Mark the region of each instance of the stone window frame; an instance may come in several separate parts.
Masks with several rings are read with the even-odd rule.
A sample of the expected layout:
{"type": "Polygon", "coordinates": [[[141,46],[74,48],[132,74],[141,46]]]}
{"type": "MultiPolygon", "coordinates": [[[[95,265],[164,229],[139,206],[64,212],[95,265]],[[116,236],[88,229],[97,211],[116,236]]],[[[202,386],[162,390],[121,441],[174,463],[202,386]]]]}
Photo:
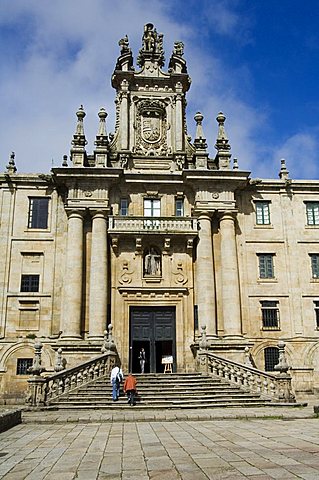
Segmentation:
{"type": "Polygon", "coordinates": [[[40,290],[40,274],[33,274],[35,273],[29,274],[24,274],[21,274],[20,291],[21,292],[26,293],[30,293],[39,292],[40,290]]]}
{"type": "Polygon", "coordinates": [[[30,375],[30,373],[28,371],[29,368],[32,367],[33,363],[33,359],[31,358],[17,358],[16,369],[16,375],[30,375]]]}
{"type": "Polygon", "coordinates": [[[314,227],[315,227],[319,226],[319,201],[305,201],[306,213],[306,222],[307,226],[314,227]]]}
{"type": "Polygon", "coordinates": [[[319,280],[319,253],[309,253],[310,260],[311,264],[311,278],[314,280],[319,280]]]}
{"type": "Polygon", "coordinates": [[[262,253],[257,253],[258,263],[258,275],[259,280],[274,280],[276,279],[275,274],[274,261],[275,253],[271,252],[260,252],[262,253]]]}
{"type": "Polygon", "coordinates": [[[262,330],[266,330],[279,331],[280,329],[280,318],[279,301],[275,299],[267,299],[263,300],[260,300],[261,314],[262,330]]]}
{"type": "Polygon", "coordinates": [[[255,208],[255,222],[256,226],[260,226],[263,225],[269,226],[271,225],[270,214],[270,205],[271,201],[269,200],[254,200],[255,208]]]}
{"type": "Polygon", "coordinates": [[[29,196],[28,223],[28,229],[37,230],[48,230],[49,226],[49,209],[50,197],[42,196],[29,196]]]}
{"type": "Polygon", "coordinates": [[[313,301],[314,307],[314,312],[316,325],[315,328],[317,330],[319,330],[319,299],[313,301]]]}
{"type": "Polygon", "coordinates": [[[123,196],[120,200],[119,210],[119,214],[122,216],[128,216],[129,201],[128,198],[124,197],[123,196]]]}
{"type": "Polygon", "coordinates": [[[279,351],[278,347],[274,346],[269,346],[264,349],[264,363],[265,371],[267,372],[271,372],[275,371],[274,366],[278,364],[279,360],[279,351]]]}
{"type": "Polygon", "coordinates": [[[175,199],[175,216],[178,217],[184,217],[185,213],[184,209],[185,207],[184,197],[176,196],[175,199]]]}

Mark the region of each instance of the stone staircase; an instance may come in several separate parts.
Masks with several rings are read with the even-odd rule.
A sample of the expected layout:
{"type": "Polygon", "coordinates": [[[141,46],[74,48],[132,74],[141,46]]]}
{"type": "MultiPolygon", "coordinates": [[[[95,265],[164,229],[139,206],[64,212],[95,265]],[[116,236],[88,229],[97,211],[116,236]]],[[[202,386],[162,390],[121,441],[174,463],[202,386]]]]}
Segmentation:
{"type": "MultiPolygon", "coordinates": [[[[174,373],[172,374],[136,374],[138,392],[135,409],[187,409],[222,407],[256,407],[269,405],[270,401],[261,397],[258,393],[251,393],[242,388],[229,382],[223,378],[207,374],[197,373],[174,373]]],[[[112,402],[111,387],[108,376],[96,380],[51,402],[50,406],[62,409],[130,409],[126,397],[122,391],[118,402],[112,402]]]]}

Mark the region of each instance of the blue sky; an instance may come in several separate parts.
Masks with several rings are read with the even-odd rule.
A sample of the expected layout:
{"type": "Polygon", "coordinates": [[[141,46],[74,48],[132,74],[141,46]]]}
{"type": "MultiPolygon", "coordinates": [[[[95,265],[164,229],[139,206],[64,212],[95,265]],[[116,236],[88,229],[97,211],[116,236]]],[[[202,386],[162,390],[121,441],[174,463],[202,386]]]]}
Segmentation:
{"type": "Polygon", "coordinates": [[[182,40],[185,45],[185,55],[192,84],[188,97],[187,115],[189,132],[194,135],[194,114],[200,110],[204,116],[204,132],[207,138],[211,158],[215,155],[214,145],[217,131],[216,115],[221,110],[226,114],[226,129],[231,143],[233,156],[238,158],[240,168],[251,170],[252,177],[277,178],[281,159],[285,157],[291,178],[319,179],[319,2],[315,0],[124,0],[119,1],[109,0],[0,0],[0,96],[1,100],[0,135],[0,170],[4,171],[11,151],[15,151],[18,172],[47,172],[53,166],[61,166],[62,156],[69,153],[71,140],[75,129],[75,112],[81,103],[86,110],[85,130],[88,141],[88,152],[93,151],[98,122],[97,112],[102,105],[109,114],[107,124],[108,131],[114,131],[114,92],[110,84],[110,78],[119,52],[118,41],[127,32],[135,59],[140,49],[144,23],[151,22],[164,34],[164,46],[168,60],[175,40],[182,40]]]}

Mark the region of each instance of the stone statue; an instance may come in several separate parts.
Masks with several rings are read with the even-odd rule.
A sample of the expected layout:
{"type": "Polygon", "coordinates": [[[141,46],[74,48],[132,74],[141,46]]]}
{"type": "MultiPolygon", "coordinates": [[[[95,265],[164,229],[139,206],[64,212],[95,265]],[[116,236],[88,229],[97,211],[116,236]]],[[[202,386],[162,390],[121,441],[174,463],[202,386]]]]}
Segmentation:
{"type": "Polygon", "coordinates": [[[142,40],[143,44],[143,50],[147,52],[151,52],[154,50],[156,42],[157,37],[157,33],[156,30],[153,30],[153,24],[149,23],[144,26],[144,32],[142,40]]]}
{"type": "Polygon", "coordinates": [[[150,275],[160,275],[161,273],[160,256],[156,252],[152,247],[147,255],[145,255],[145,259],[144,264],[145,274],[150,275]]]}
{"type": "Polygon", "coordinates": [[[131,49],[129,47],[129,42],[128,37],[129,36],[125,35],[126,36],[121,39],[120,39],[118,43],[121,48],[121,52],[120,50],[121,55],[132,52],[131,51],[131,49]]]}
{"type": "Polygon", "coordinates": [[[180,41],[178,41],[174,43],[174,49],[173,54],[182,57],[184,53],[184,43],[180,41]]]}

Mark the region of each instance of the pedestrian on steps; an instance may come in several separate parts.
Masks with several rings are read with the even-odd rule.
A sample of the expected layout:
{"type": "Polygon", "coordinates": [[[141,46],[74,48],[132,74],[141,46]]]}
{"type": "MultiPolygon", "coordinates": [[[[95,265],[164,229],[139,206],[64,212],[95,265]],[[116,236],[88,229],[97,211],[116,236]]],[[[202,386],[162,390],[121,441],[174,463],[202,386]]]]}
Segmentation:
{"type": "Polygon", "coordinates": [[[124,391],[127,395],[128,403],[132,406],[136,405],[135,404],[135,396],[137,392],[136,389],[137,381],[135,377],[131,374],[129,374],[126,379],[124,383],[124,391]]]}
{"type": "Polygon", "coordinates": [[[120,385],[124,378],[123,373],[119,366],[116,363],[111,372],[110,380],[112,387],[112,396],[113,402],[117,401],[119,397],[120,393],[120,385]]]}

